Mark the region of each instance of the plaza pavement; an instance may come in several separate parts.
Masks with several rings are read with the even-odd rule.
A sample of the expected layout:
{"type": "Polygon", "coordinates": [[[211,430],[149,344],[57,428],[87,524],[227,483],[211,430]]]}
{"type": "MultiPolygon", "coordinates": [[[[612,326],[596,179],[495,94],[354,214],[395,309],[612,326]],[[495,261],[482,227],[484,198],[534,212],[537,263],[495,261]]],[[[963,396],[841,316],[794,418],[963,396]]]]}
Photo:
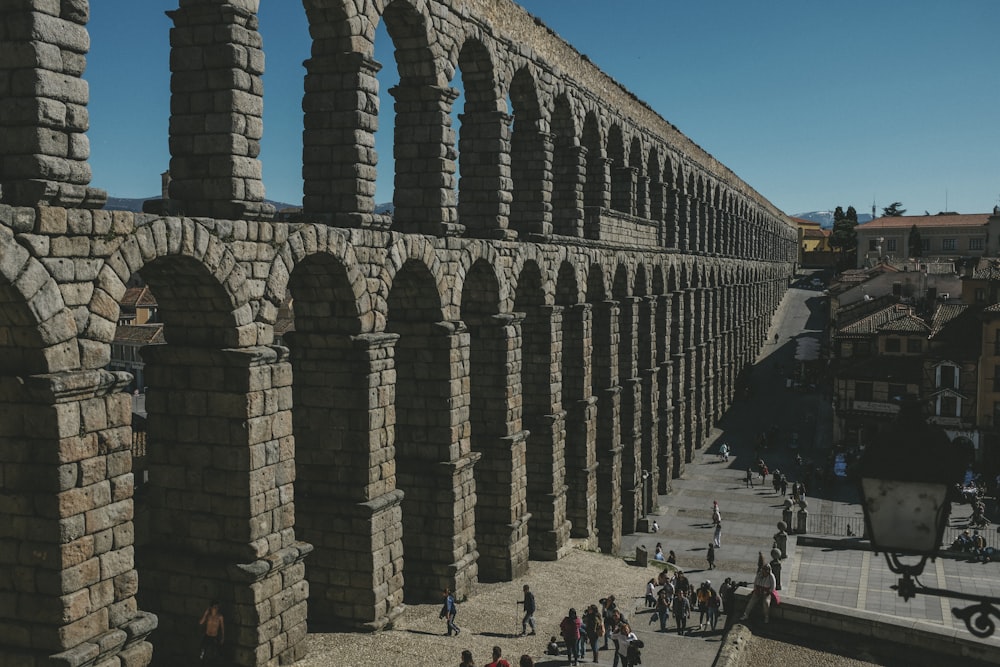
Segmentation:
{"type": "MultiPolygon", "coordinates": [[[[780,469],[794,482],[800,473],[794,461],[795,452],[786,446],[792,432],[797,432],[801,455],[815,465],[824,465],[831,450],[832,412],[831,397],[826,390],[802,392],[785,388],[785,377],[793,363],[797,337],[819,337],[825,324],[825,302],[819,291],[790,288],[776,314],[770,334],[754,366],[751,397],[737,400],[714,430],[704,448],[696,452],[682,479],[672,480],[672,493],[660,497],[659,512],[651,515],[659,523],[659,533],[625,535],[622,550],[627,555],[643,544],[652,557],[656,543],[661,541],[665,553],[674,549],[680,565],[695,585],[708,578],[716,588],[728,576],[737,581],[752,581],[760,552],[768,559],[777,522],[781,520],[782,496],[774,493],[769,478],[763,486],[756,475],[754,489],[745,488],[745,469],[755,463],[753,442],[757,434],[778,425],[780,445],[760,452],[771,470],[780,469]],[[719,502],[723,523],[722,548],[716,551],[716,570],[708,571],[705,555],[713,534],[711,511],[713,499],[719,502]],[[728,463],[720,461],[716,452],[723,441],[733,450],[728,463]]],[[[790,536],[782,571],[782,594],[963,629],[965,624],[951,615],[953,600],[920,595],[906,603],[889,587],[897,581],[881,555],[877,556],[849,536],[815,539],[811,534],[800,539],[790,536]]],[[[941,557],[928,565],[920,579],[924,585],[1000,597],[1000,563],[980,564],[941,557]]],[[[850,518],[859,526],[862,514],[852,483],[839,479],[823,488],[808,488],[808,512],[850,518]]],[[[680,650],[694,659],[692,664],[711,665],[719,645],[717,635],[653,639],[653,652],[680,650]]],[[[956,506],[952,522],[957,524],[969,515],[968,506],[956,506]]],[[[779,628],[771,628],[771,635],[780,636],[779,628]]]]}

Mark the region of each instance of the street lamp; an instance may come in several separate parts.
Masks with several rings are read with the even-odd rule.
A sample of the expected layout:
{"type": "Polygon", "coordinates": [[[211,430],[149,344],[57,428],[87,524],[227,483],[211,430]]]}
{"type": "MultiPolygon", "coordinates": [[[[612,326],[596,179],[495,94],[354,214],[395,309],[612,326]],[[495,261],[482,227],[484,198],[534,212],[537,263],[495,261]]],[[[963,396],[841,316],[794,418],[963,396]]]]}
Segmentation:
{"type": "Polygon", "coordinates": [[[977,603],[964,609],[953,608],[952,613],[964,622],[971,633],[978,637],[989,637],[995,630],[994,616],[1000,619],[999,599],[923,586],[917,578],[923,571],[928,559],[936,559],[950,513],[949,488],[962,473],[962,461],[952,455],[949,438],[941,429],[927,424],[921,413],[919,403],[913,398],[903,401],[894,429],[876,443],[868,446],[860,465],[860,482],[867,533],[874,553],[882,552],[891,571],[902,576],[892,588],[907,601],[919,594],[973,601],[977,603]],[[920,557],[916,563],[903,563],[901,557],[920,557]]]}

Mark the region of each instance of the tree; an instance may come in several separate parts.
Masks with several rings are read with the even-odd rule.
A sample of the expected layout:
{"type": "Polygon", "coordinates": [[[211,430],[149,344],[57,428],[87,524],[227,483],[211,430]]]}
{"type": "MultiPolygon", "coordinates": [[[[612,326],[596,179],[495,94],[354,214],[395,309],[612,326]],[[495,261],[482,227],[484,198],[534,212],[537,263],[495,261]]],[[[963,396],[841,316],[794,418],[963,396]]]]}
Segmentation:
{"type": "Polygon", "coordinates": [[[883,208],[883,217],[895,217],[902,216],[906,211],[906,209],[899,208],[903,205],[901,202],[894,202],[888,206],[883,208]]]}
{"type": "Polygon", "coordinates": [[[922,256],[922,241],[920,233],[915,223],[909,232],[908,243],[909,256],[912,258],[918,258],[922,256]]]}
{"type": "Polygon", "coordinates": [[[834,224],[829,245],[841,254],[840,265],[847,265],[852,264],[857,245],[856,228],[858,223],[856,210],[850,205],[845,213],[841,206],[837,206],[834,213],[834,224]]]}

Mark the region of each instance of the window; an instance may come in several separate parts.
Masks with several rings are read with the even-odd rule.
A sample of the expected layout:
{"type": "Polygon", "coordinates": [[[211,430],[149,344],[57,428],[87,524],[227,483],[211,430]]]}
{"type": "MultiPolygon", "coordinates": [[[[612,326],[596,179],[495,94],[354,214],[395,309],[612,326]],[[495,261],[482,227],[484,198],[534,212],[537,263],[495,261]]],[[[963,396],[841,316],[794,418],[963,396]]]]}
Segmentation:
{"type": "Polygon", "coordinates": [[[974,298],[976,303],[986,303],[986,288],[976,288],[974,294],[974,298]]]}
{"type": "Polygon", "coordinates": [[[957,246],[956,239],[954,238],[943,238],[942,241],[942,250],[956,250],[957,246]]]}
{"type": "Polygon", "coordinates": [[[929,252],[931,248],[931,242],[929,238],[927,239],[921,239],[921,250],[924,252],[929,252]]]}
{"type": "Polygon", "coordinates": [[[911,354],[918,354],[922,353],[922,341],[918,338],[914,338],[912,337],[907,339],[907,352],[911,354]]]}
{"type": "Polygon", "coordinates": [[[969,238],[969,250],[984,250],[984,238],[969,238]]]}
{"type": "Polygon", "coordinates": [[[901,350],[900,338],[891,337],[885,339],[885,351],[888,353],[899,353],[901,350]]]}
{"type": "Polygon", "coordinates": [[[895,252],[897,249],[897,239],[887,239],[886,242],[886,252],[895,252]]]}
{"type": "Polygon", "coordinates": [[[958,411],[958,402],[955,396],[941,396],[940,401],[939,416],[946,417],[955,417],[959,416],[958,411]]]}
{"type": "Polygon", "coordinates": [[[894,384],[890,383],[888,386],[888,398],[891,400],[900,399],[906,395],[906,384],[894,384]]]}
{"type": "Polygon", "coordinates": [[[957,388],[956,377],[956,373],[958,369],[952,366],[944,365],[938,367],[938,379],[937,388],[957,388]]]}
{"type": "Polygon", "coordinates": [[[871,382],[855,382],[855,399],[861,401],[871,401],[873,396],[873,387],[871,382]]]}

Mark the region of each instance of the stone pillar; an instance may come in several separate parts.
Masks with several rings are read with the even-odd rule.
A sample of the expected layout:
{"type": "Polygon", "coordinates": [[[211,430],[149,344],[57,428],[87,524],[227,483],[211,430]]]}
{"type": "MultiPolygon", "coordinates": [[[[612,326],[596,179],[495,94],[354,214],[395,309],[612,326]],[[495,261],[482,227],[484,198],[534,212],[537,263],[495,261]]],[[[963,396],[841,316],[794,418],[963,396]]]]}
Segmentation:
{"type": "Polygon", "coordinates": [[[698,200],[696,204],[697,209],[698,231],[697,235],[698,241],[698,246],[697,250],[702,253],[711,253],[711,221],[709,217],[709,206],[707,202],[703,200],[698,200]]]}
{"type": "Polygon", "coordinates": [[[547,237],[552,234],[552,172],[553,152],[552,135],[528,124],[519,121],[514,128],[511,150],[511,176],[514,188],[511,207],[511,226],[523,235],[547,237]]]}
{"type": "Polygon", "coordinates": [[[261,163],[258,159],[262,134],[264,55],[255,10],[248,7],[257,3],[221,3],[216,0],[193,0],[168,13],[174,24],[170,34],[171,47],[170,200],[176,200],[185,215],[235,219],[265,219],[273,216],[274,208],[265,202],[261,163]]]}
{"type": "Polygon", "coordinates": [[[133,486],[130,420],[131,397],[121,391],[132,380],[128,374],[103,371],[79,371],[19,378],[10,376],[0,378],[0,446],[4,453],[0,535],[0,564],[5,574],[0,579],[0,665],[23,665],[124,664],[141,667],[149,664],[153,648],[146,638],[158,626],[156,616],[139,610],[136,598],[138,578],[134,563],[133,486]]]}
{"type": "Polygon", "coordinates": [[[587,180],[595,179],[596,183],[585,188],[585,207],[591,209],[585,216],[585,238],[592,239],[600,239],[600,212],[611,207],[611,159],[597,155],[587,155],[587,180]]]}
{"type": "Polygon", "coordinates": [[[641,475],[642,421],[642,389],[638,361],[638,333],[640,299],[636,297],[626,297],[619,300],[618,373],[621,389],[619,401],[619,430],[622,453],[621,457],[622,531],[627,534],[634,532],[643,507],[641,475]]]}
{"type": "Polygon", "coordinates": [[[553,182],[552,205],[553,232],[558,235],[580,238],[584,237],[584,223],[583,196],[585,179],[587,148],[574,143],[570,138],[556,137],[553,161],[553,182]]]}
{"type": "Polygon", "coordinates": [[[218,599],[228,622],[226,652],[236,665],[286,664],[304,657],[308,590],[303,559],[313,547],[296,539],[293,494],[295,467],[292,428],[292,372],[285,348],[270,347],[220,350],[162,345],[143,349],[150,389],[147,395],[149,476],[147,534],[135,555],[140,576],[139,601],[161,617],[155,643],[157,654],[171,664],[186,664],[199,637],[192,612],[218,599]]]}
{"type": "Polygon", "coordinates": [[[594,393],[597,397],[596,449],[598,466],[597,473],[597,522],[599,547],[605,553],[613,554],[618,552],[622,535],[621,485],[622,449],[619,424],[621,387],[618,381],[617,357],[618,319],[618,301],[602,301],[593,304],[593,345],[591,351],[594,393]]]}
{"type": "Polygon", "coordinates": [[[637,360],[640,383],[640,405],[639,410],[640,434],[640,479],[642,471],[646,471],[650,476],[641,487],[642,499],[639,509],[648,513],[657,509],[657,490],[660,484],[659,455],[660,444],[659,419],[659,371],[656,350],[656,320],[657,296],[646,296],[639,301],[639,327],[637,360]]]}
{"type": "Polygon", "coordinates": [[[88,105],[89,99],[88,83],[82,78],[90,43],[86,27],[90,15],[87,2],[44,2],[40,0],[22,0],[18,2],[6,2],[0,10],[0,23],[3,27],[0,42],[0,99],[3,103],[0,127],[0,202],[16,206],[42,205],[72,207],[101,208],[107,200],[106,192],[90,187],[89,144],[86,132],[89,127],[88,105]]]}
{"type": "Polygon", "coordinates": [[[397,489],[393,442],[395,375],[393,352],[397,334],[346,335],[290,332],[284,336],[290,345],[294,374],[294,425],[297,469],[296,492],[299,501],[296,526],[298,536],[315,546],[307,571],[310,588],[310,618],[320,623],[373,630],[385,627],[403,610],[403,568],[401,492],[397,489]]]}
{"type": "Polygon", "coordinates": [[[665,494],[671,492],[671,481],[673,477],[674,413],[673,402],[673,392],[674,376],[671,346],[672,300],[671,295],[658,295],[656,312],[657,326],[657,354],[656,359],[658,375],[659,401],[658,443],[656,450],[656,466],[659,476],[656,489],[659,494],[665,494]]]}
{"type": "Polygon", "coordinates": [[[592,341],[592,310],[590,304],[582,303],[566,307],[563,319],[563,404],[566,410],[566,451],[567,517],[572,523],[572,537],[585,539],[588,549],[597,546],[596,514],[597,510],[596,444],[597,432],[597,397],[593,396],[591,355],[592,341]]]}
{"type": "Polygon", "coordinates": [[[461,172],[459,182],[458,216],[468,235],[473,237],[511,240],[517,237],[517,232],[509,228],[512,196],[510,164],[500,157],[509,154],[511,149],[510,124],[512,118],[508,113],[497,111],[481,111],[469,112],[460,115],[459,151],[461,156],[461,172]]]}
{"type": "Polygon", "coordinates": [[[690,316],[686,309],[685,290],[673,292],[671,313],[672,341],[677,343],[671,346],[672,372],[672,402],[673,407],[671,449],[673,458],[672,473],[673,478],[680,478],[683,474],[688,444],[691,440],[690,431],[691,426],[688,411],[688,394],[689,382],[687,376],[690,367],[686,354],[688,339],[686,332],[685,319],[690,316]]]}
{"type": "Polygon", "coordinates": [[[685,463],[692,462],[694,449],[698,446],[700,433],[699,420],[701,410],[699,376],[702,369],[698,366],[698,350],[699,332],[696,325],[698,313],[695,301],[696,288],[690,288],[684,291],[680,300],[682,304],[682,324],[684,345],[680,348],[684,358],[682,386],[685,400],[683,415],[681,421],[683,456],[685,463]]]}
{"type": "Polygon", "coordinates": [[[523,424],[529,434],[526,454],[530,558],[537,560],[557,560],[569,550],[570,523],[567,518],[566,414],[563,409],[562,336],[563,308],[559,306],[537,306],[527,312],[522,328],[522,368],[523,424]]]}
{"type": "Polygon", "coordinates": [[[402,508],[405,600],[416,602],[439,602],[443,588],[449,588],[460,598],[470,593],[478,578],[476,531],[476,490],[474,466],[483,454],[472,450],[470,438],[470,365],[469,334],[463,321],[433,323],[407,323],[396,346],[397,374],[395,442],[397,485],[404,493],[402,508]]]}
{"type": "Polygon", "coordinates": [[[389,216],[375,216],[375,186],[377,162],[374,137],[377,129],[379,108],[377,75],[382,65],[359,52],[319,53],[315,54],[306,61],[305,93],[302,104],[304,113],[303,152],[303,176],[304,186],[303,209],[306,218],[330,222],[339,227],[387,228],[390,221],[389,216]]]}
{"type": "Polygon", "coordinates": [[[631,216],[636,215],[636,194],[638,170],[632,167],[613,167],[612,171],[611,208],[631,216]]]}
{"type": "Polygon", "coordinates": [[[521,339],[520,316],[501,314],[486,318],[470,318],[468,322],[471,345],[469,382],[471,387],[470,417],[471,449],[482,456],[475,470],[476,490],[475,530],[479,556],[478,567],[480,579],[486,581],[509,581],[526,573],[528,568],[528,533],[526,455],[527,432],[521,430],[521,370],[520,355],[521,339]]]}
{"type": "Polygon", "coordinates": [[[680,248],[682,234],[681,231],[681,215],[680,194],[677,189],[667,184],[666,187],[666,207],[665,218],[663,226],[663,243],[666,248],[680,248]]]}
{"type": "Polygon", "coordinates": [[[646,176],[638,176],[636,183],[636,198],[635,215],[642,218],[652,218],[650,211],[651,198],[650,195],[650,179],[646,176]]]}
{"type": "Polygon", "coordinates": [[[460,93],[455,88],[426,85],[400,85],[388,91],[394,97],[396,111],[394,148],[396,156],[394,228],[398,231],[436,236],[457,236],[464,233],[464,226],[458,222],[455,195],[456,152],[451,117],[452,104],[460,93]]]}
{"type": "Polygon", "coordinates": [[[658,244],[662,247],[669,247],[668,231],[668,218],[667,185],[658,181],[650,181],[648,185],[649,207],[649,215],[650,219],[656,222],[658,231],[658,244]]]}

